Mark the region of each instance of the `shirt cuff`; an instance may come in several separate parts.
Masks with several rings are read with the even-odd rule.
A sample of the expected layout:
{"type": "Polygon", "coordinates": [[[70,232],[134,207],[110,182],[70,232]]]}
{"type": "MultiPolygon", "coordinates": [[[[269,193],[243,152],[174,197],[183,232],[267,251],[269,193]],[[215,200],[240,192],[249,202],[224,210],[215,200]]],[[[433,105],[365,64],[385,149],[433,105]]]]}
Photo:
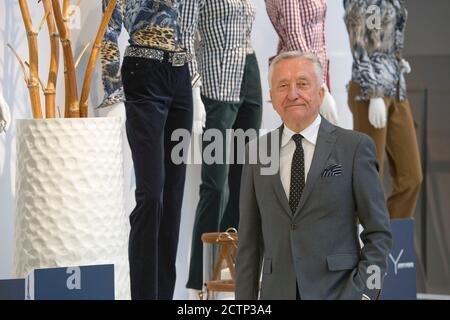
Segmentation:
{"type": "Polygon", "coordinates": [[[125,97],[123,91],[121,90],[116,90],[115,92],[105,97],[98,107],[96,108],[103,108],[108,107],[114,104],[123,102],[125,101],[125,97]]]}
{"type": "Polygon", "coordinates": [[[196,88],[201,86],[202,84],[201,77],[199,73],[196,73],[195,75],[191,77],[191,84],[192,88],[196,88]]]}

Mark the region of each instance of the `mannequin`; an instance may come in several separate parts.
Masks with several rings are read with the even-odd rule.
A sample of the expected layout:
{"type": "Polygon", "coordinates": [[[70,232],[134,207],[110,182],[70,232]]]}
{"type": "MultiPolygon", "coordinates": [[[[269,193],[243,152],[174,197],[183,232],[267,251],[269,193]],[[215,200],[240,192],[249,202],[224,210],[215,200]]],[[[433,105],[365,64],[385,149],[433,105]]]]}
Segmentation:
{"type": "Polygon", "coordinates": [[[9,129],[11,119],[10,114],[10,109],[4,98],[2,94],[0,92],[0,133],[5,132],[9,129]]]}
{"type": "MultiPolygon", "coordinates": [[[[105,35],[101,50],[103,83],[105,91],[105,97],[100,107],[111,108],[110,113],[120,113],[121,103],[125,103],[127,137],[131,149],[136,179],[136,206],[130,216],[129,261],[132,299],[173,299],[176,274],[175,267],[182,201],[183,197],[186,165],[173,163],[171,159],[171,151],[178,141],[171,141],[171,134],[176,129],[184,129],[190,132],[192,127],[192,88],[188,65],[189,55],[181,44],[179,21],[183,0],[118,0],[117,4],[105,35]],[[121,69],[118,39],[123,24],[130,37],[121,69]]],[[[108,1],[103,2],[104,9],[108,1]]]]}
{"type": "Polygon", "coordinates": [[[388,157],[393,183],[393,190],[387,201],[387,204],[391,218],[406,218],[413,217],[422,179],[420,160],[414,124],[408,100],[406,96],[406,85],[404,74],[410,72],[409,64],[401,57],[407,13],[403,0],[344,0],[344,7],[346,12],[344,17],[349,36],[353,58],[352,79],[348,88],[348,103],[354,118],[354,130],[363,132],[372,137],[376,145],[380,176],[383,177],[385,150],[388,157]]]}
{"type": "Polygon", "coordinates": [[[321,115],[333,124],[337,124],[338,118],[336,103],[329,90],[329,63],[327,56],[325,37],[325,24],[327,5],[325,0],[265,0],[267,12],[272,23],[279,37],[277,54],[287,51],[298,50],[304,52],[312,52],[318,56],[322,65],[324,74],[323,75],[325,94],[320,110],[321,115]]]}
{"type": "MultiPolygon", "coordinates": [[[[256,9],[250,0],[205,0],[185,0],[182,18],[182,33],[183,41],[189,52],[193,53],[194,58],[190,64],[191,77],[200,76],[199,91],[206,110],[205,133],[209,129],[220,130],[225,143],[226,130],[231,129],[260,129],[262,113],[262,98],[260,76],[256,57],[251,45],[251,31],[256,9]],[[199,43],[194,45],[197,38],[199,43]]],[[[186,288],[202,290],[203,278],[203,247],[200,235],[206,232],[224,231],[231,227],[237,228],[239,221],[239,194],[242,165],[234,164],[208,164],[203,161],[201,174],[200,199],[197,207],[193,231],[189,277],[186,288]]],[[[211,143],[203,141],[203,151],[211,143]]]]}

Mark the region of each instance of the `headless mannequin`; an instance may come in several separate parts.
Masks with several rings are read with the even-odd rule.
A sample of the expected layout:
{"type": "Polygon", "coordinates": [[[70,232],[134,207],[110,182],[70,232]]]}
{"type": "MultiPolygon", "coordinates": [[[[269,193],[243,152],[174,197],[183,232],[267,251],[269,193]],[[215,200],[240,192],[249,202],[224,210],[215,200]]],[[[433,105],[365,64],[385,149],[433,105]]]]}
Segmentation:
{"type": "Polygon", "coordinates": [[[353,58],[352,80],[349,85],[348,104],[353,114],[354,124],[354,130],[363,132],[371,136],[376,145],[380,176],[383,177],[385,151],[388,156],[393,189],[387,200],[387,204],[391,218],[406,218],[413,217],[422,179],[422,175],[414,122],[406,94],[406,86],[404,75],[410,72],[409,64],[401,58],[401,53],[407,14],[403,0],[344,0],[344,7],[346,12],[344,17],[349,35],[353,58]]]}
{"type": "Polygon", "coordinates": [[[132,299],[153,299],[169,300],[173,298],[176,276],[176,261],[181,210],[184,191],[186,163],[175,163],[171,157],[171,151],[177,143],[170,139],[174,130],[183,129],[190,132],[192,127],[192,88],[188,65],[188,56],[180,41],[179,20],[184,0],[118,0],[104,38],[101,50],[103,83],[105,91],[105,98],[99,107],[108,107],[107,115],[119,115],[124,119],[124,110],[126,114],[125,126],[132,156],[136,180],[136,205],[130,215],[129,255],[131,291],[132,299]],[[123,25],[130,36],[128,46],[121,64],[118,40],[123,25]]]}
{"type": "MultiPolygon", "coordinates": [[[[182,35],[184,44],[195,57],[190,64],[191,77],[200,76],[199,87],[194,86],[194,118],[198,124],[203,123],[203,116],[200,112],[196,115],[195,107],[203,102],[206,110],[205,130],[214,129],[222,134],[224,145],[226,141],[226,130],[238,130],[259,129],[262,115],[262,101],[259,71],[255,55],[250,42],[250,34],[255,13],[253,5],[250,0],[229,1],[225,0],[185,0],[182,18],[182,35]]],[[[200,235],[206,232],[224,231],[231,227],[237,228],[239,221],[239,190],[242,164],[207,163],[203,160],[200,190],[200,198],[196,211],[192,240],[189,277],[186,288],[201,290],[203,283],[203,247],[200,235]]],[[[203,140],[203,151],[208,147],[209,142],[203,140]]]]}
{"type": "Polygon", "coordinates": [[[279,37],[278,51],[277,54],[286,51],[298,50],[304,52],[313,52],[320,58],[324,73],[324,81],[325,95],[320,108],[321,115],[333,124],[337,124],[338,118],[336,103],[329,90],[329,72],[325,41],[324,30],[326,14],[326,0],[265,0],[268,14],[279,37]]]}

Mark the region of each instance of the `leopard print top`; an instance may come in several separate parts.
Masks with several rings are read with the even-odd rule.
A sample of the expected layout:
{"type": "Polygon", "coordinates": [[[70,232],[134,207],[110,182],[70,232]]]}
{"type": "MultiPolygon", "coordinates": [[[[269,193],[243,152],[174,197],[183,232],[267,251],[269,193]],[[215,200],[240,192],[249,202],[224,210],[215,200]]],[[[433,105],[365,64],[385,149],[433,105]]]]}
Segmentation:
{"type": "MultiPolygon", "coordinates": [[[[117,0],[116,5],[103,40],[101,50],[102,78],[105,96],[99,107],[106,107],[125,100],[120,75],[120,54],[118,46],[118,39],[123,25],[130,36],[129,41],[130,45],[141,45],[169,51],[179,51],[183,49],[181,44],[179,27],[180,21],[180,14],[183,0],[117,0]]],[[[104,11],[110,0],[103,0],[103,9],[104,11]]]]}

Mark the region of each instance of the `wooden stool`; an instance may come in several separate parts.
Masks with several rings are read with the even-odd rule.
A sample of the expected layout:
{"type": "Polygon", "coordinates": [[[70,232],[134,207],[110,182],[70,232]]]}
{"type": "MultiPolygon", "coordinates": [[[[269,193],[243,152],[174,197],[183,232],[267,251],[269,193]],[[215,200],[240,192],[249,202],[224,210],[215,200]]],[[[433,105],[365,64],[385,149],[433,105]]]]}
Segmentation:
{"type": "Polygon", "coordinates": [[[204,233],[201,238],[204,244],[219,245],[219,255],[216,262],[214,264],[214,268],[212,278],[208,280],[205,279],[206,295],[206,299],[211,300],[211,292],[235,292],[235,260],[238,240],[237,229],[231,228],[224,232],[204,233]],[[221,279],[221,272],[224,267],[229,269],[231,277],[231,279],[221,279]]]}

